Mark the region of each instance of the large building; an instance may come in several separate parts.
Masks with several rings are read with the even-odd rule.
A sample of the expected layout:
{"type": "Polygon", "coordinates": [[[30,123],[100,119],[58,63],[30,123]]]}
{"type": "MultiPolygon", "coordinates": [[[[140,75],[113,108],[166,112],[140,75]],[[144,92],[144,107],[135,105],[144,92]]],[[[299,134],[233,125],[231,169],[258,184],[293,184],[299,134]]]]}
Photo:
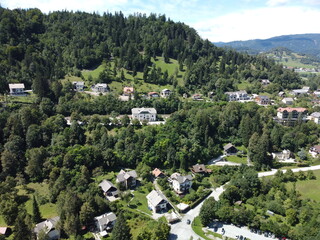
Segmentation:
{"type": "Polygon", "coordinates": [[[277,111],[277,116],[274,120],[284,125],[292,126],[297,121],[306,121],[307,111],[307,110],[308,109],[299,107],[300,108],[292,108],[288,107],[284,108],[278,108],[277,111]]]}
{"type": "Polygon", "coordinates": [[[140,121],[148,121],[148,122],[152,121],[156,121],[156,118],[157,112],[155,108],[133,108],[132,111],[132,119],[138,119],[140,121]]]}
{"type": "Polygon", "coordinates": [[[225,92],[225,93],[227,96],[227,100],[230,101],[238,101],[249,100],[250,98],[245,90],[240,90],[242,91],[230,92],[225,92]]]}
{"type": "Polygon", "coordinates": [[[9,84],[10,95],[15,96],[22,96],[26,94],[25,89],[25,85],[22,83],[17,83],[15,84],[9,84]]]}

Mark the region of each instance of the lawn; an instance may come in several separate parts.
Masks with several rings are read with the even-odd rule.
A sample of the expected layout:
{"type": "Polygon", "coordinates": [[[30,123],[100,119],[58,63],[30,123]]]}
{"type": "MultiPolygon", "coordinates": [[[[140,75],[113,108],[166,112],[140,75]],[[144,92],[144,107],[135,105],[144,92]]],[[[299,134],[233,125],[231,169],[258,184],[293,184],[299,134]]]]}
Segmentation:
{"type": "MultiPolygon", "coordinates": [[[[313,171],[316,178],[315,180],[311,180],[297,181],[296,184],[296,188],[299,193],[300,193],[302,198],[305,199],[311,199],[316,201],[320,201],[320,193],[319,195],[320,189],[320,170],[316,170],[318,171],[313,171]]],[[[288,185],[287,186],[291,188],[293,187],[293,183],[288,183],[288,185]]]]}
{"type": "Polygon", "coordinates": [[[240,157],[235,155],[231,155],[233,156],[227,156],[226,158],[228,161],[242,164],[247,164],[247,156],[240,157]]]}
{"type": "Polygon", "coordinates": [[[201,224],[200,217],[196,217],[192,223],[192,227],[193,231],[201,237],[207,240],[211,240],[215,238],[212,237],[217,237],[218,239],[222,239],[222,235],[211,231],[207,231],[207,233],[204,232],[202,228],[203,228],[203,225],[201,224]],[[209,235],[210,235],[210,237],[206,236],[209,235]]]}
{"type": "Polygon", "coordinates": [[[133,193],[134,197],[130,200],[129,205],[130,208],[139,210],[151,216],[152,215],[150,210],[149,210],[147,201],[146,197],[149,193],[149,191],[144,187],[140,187],[135,191],[133,193]]]}

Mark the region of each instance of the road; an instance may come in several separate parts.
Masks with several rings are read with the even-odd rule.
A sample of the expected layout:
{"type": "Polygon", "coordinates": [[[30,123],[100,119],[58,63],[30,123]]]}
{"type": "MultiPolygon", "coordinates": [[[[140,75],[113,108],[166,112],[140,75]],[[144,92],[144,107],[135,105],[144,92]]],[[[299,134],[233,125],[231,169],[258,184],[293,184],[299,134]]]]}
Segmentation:
{"type": "MultiPolygon", "coordinates": [[[[192,229],[191,225],[187,224],[188,218],[192,222],[194,218],[198,216],[202,205],[204,201],[204,199],[198,206],[191,210],[186,214],[182,217],[181,221],[175,224],[171,225],[170,235],[169,236],[169,240],[189,240],[192,236],[194,240],[203,239],[195,233],[192,229]]],[[[242,235],[251,239],[258,240],[271,240],[271,238],[265,237],[262,235],[251,233],[247,227],[238,227],[233,225],[227,224],[218,223],[219,225],[217,233],[221,233],[223,227],[226,230],[224,235],[229,237],[234,238],[239,235],[242,235]]],[[[213,197],[217,200],[219,200],[219,196],[224,192],[224,186],[221,187],[214,189],[210,195],[206,198],[213,197]]],[[[313,170],[320,170],[320,165],[315,166],[301,168],[297,168],[291,170],[294,172],[313,170]]],[[[278,171],[274,169],[274,170],[266,172],[262,172],[257,175],[260,177],[273,175],[278,171]]],[[[210,232],[214,230],[209,228],[210,232]]],[[[284,173],[286,170],[283,170],[284,173]]]]}

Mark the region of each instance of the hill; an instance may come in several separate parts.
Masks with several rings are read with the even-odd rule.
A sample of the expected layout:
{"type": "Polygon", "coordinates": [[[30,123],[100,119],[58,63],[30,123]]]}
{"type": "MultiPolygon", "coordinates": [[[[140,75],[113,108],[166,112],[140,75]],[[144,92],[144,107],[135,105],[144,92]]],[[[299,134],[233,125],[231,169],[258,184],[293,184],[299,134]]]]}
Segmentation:
{"type": "Polygon", "coordinates": [[[305,54],[314,56],[320,59],[320,34],[299,34],[295,35],[285,35],[271,38],[262,40],[258,39],[245,41],[223,42],[219,42],[214,44],[221,47],[230,47],[236,50],[241,51],[245,51],[245,52],[257,54],[261,52],[266,52],[274,48],[282,47],[290,49],[290,50],[300,54],[305,54]]]}

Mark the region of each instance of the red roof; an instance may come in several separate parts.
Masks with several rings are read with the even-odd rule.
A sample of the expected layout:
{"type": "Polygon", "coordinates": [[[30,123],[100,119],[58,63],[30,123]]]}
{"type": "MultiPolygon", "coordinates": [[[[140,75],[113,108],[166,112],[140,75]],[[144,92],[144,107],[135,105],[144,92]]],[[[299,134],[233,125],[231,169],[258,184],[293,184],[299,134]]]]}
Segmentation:
{"type": "Polygon", "coordinates": [[[152,95],[156,94],[159,95],[159,93],[155,92],[149,92],[148,95],[152,95]]]}
{"type": "Polygon", "coordinates": [[[157,177],[162,174],[164,173],[160,170],[161,169],[155,168],[152,173],[155,177],[157,177]]]}
{"type": "Polygon", "coordinates": [[[306,108],[293,108],[287,107],[285,108],[278,108],[277,111],[280,112],[285,112],[283,111],[291,112],[295,111],[299,112],[303,112],[307,110],[306,108]]]}

